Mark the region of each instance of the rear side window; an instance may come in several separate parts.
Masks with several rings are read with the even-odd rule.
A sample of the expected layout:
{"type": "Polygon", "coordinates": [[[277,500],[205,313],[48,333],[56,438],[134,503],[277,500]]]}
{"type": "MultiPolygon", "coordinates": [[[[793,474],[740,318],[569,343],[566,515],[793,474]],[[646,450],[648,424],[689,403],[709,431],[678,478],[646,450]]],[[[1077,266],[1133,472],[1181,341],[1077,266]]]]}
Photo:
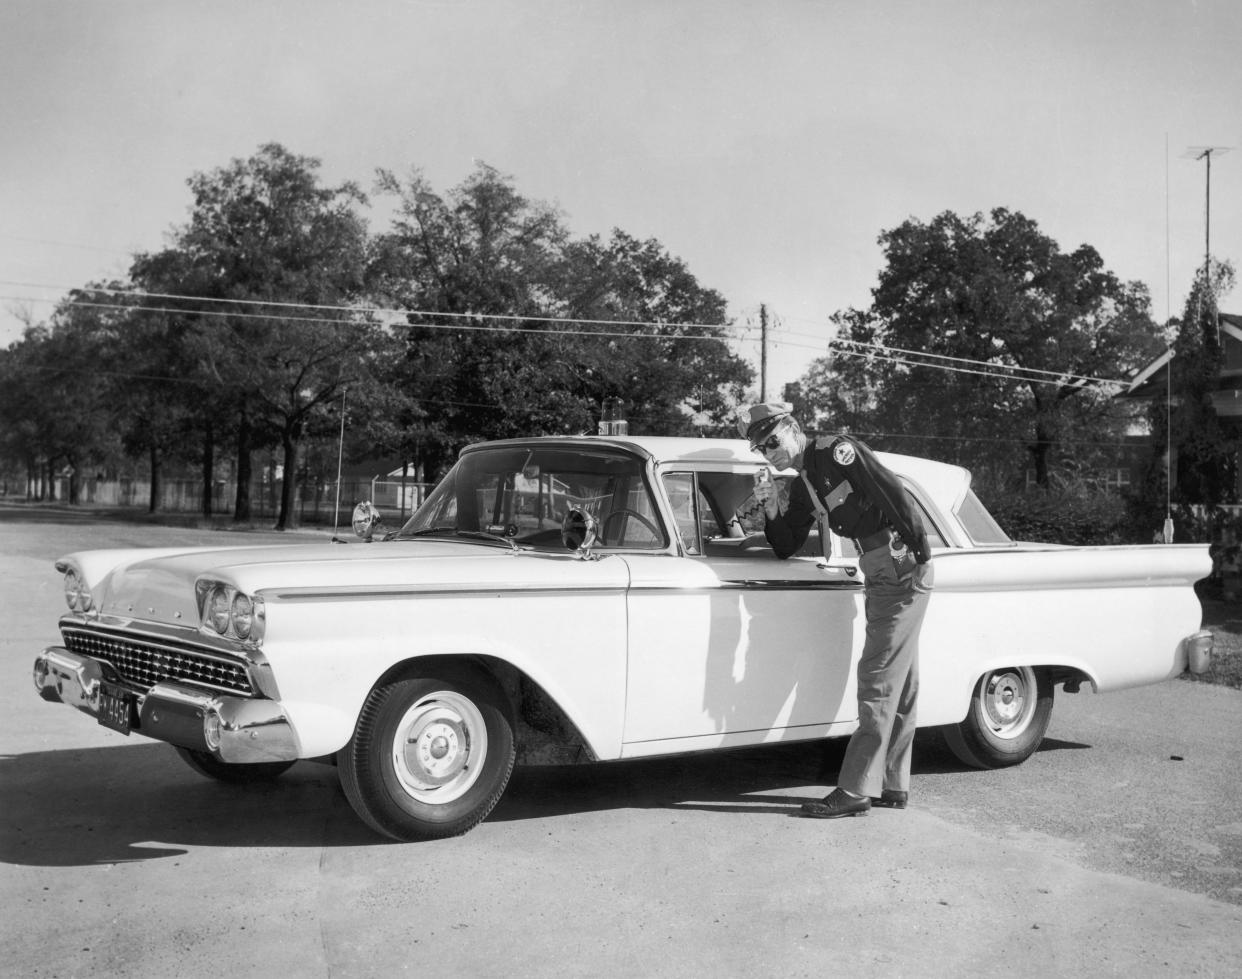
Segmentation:
{"type": "Polygon", "coordinates": [[[961,504],[957,510],[957,516],[973,542],[978,545],[1012,543],[1012,539],[1006,534],[972,490],[968,490],[961,504]]]}

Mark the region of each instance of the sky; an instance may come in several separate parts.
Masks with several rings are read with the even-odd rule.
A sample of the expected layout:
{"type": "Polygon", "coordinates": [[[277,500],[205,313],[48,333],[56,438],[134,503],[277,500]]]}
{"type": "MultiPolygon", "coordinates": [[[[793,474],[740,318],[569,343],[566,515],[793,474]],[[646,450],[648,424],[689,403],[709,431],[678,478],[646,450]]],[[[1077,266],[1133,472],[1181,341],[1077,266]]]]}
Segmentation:
{"type": "MultiPolygon", "coordinates": [[[[0,346],[20,338],[24,320],[45,321],[69,288],[126,274],[133,253],[158,249],[190,214],[189,177],[249,156],[268,141],[319,160],[326,185],[351,180],[370,190],[377,167],[405,174],[416,168],[443,194],[464,180],[479,160],[510,176],[521,195],[558,206],[574,235],[626,233],[659,241],[706,286],[718,290],[749,337],[737,347],[758,368],[759,307],[765,305],[771,326],[766,394],[773,398],[827,350],[833,312],[867,306],[883,262],[878,235],[912,218],[926,223],[944,210],[966,215],[1002,207],[1023,212],[1066,251],[1089,243],[1118,277],[1147,284],[1156,320],[1179,314],[1210,235],[1212,254],[1242,267],[1242,4],[1234,0],[873,0],[427,0],[420,2],[221,0],[0,0],[0,346]],[[1207,168],[1186,151],[1205,146],[1232,148],[1212,156],[1209,217],[1207,168]]],[[[379,202],[369,214],[374,231],[388,223],[379,202]]],[[[1242,286],[1221,307],[1242,312],[1242,286]]]]}

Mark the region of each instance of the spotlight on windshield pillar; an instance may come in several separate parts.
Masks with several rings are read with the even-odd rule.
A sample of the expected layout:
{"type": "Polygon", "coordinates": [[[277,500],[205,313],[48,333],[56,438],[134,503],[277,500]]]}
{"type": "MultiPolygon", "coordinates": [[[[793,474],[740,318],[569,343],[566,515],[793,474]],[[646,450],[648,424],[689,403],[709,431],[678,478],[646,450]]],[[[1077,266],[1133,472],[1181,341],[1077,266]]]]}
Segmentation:
{"type": "Polygon", "coordinates": [[[628,435],[628,423],[625,417],[624,402],[619,398],[605,398],[602,405],[602,415],[599,424],[598,435],[628,435]]]}

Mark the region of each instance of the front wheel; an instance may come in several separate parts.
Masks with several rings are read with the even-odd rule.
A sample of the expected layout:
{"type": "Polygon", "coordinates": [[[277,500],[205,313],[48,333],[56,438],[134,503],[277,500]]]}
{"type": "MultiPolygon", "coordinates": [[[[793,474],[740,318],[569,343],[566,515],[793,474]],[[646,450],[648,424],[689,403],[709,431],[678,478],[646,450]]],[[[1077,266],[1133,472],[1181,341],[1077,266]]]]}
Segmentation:
{"type": "Polygon", "coordinates": [[[497,803],[510,777],[515,757],[514,735],[504,695],[494,683],[481,676],[464,675],[440,679],[423,678],[394,681],[373,689],[363,707],[352,739],[338,754],[339,777],[348,801],[363,821],[378,833],[400,841],[437,839],[463,834],[485,818],[497,803]]]}
{"type": "Polygon", "coordinates": [[[990,672],[981,677],[973,691],[967,716],[963,722],[944,728],[945,740],[953,753],[964,764],[977,768],[995,768],[1016,765],[1026,760],[1041,743],[1049,723],[1054,699],[1053,685],[1047,671],[1030,667],[1011,667],[990,672]]]}
{"type": "Polygon", "coordinates": [[[277,778],[293,765],[295,761],[267,762],[243,764],[239,763],[227,763],[219,760],[209,753],[188,748],[176,746],[175,751],[191,768],[203,776],[227,783],[244,784],[268,781],[277,778]]]}

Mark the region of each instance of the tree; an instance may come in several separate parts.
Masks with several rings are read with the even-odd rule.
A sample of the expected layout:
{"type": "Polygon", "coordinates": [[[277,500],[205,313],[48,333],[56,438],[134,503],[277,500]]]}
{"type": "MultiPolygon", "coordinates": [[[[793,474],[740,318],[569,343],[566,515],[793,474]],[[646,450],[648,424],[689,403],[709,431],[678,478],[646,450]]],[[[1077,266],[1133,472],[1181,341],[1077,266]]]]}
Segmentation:
{"type": "Polygon", "coordinates": [[[476,438],[593,431],[603,398],[624,397],[630,408],[631,430],[668,434],[689,430],[692,409],[724,425],[728,386],[738,389],[750,379],[749,367],[729,351],[723,337],[725,302],[717,292],[701,287],[682,262],[672,257],[654,240],[639,241],[617,230],[606,243],[597,237],[573,242],[554,209],[518,195],[509,178],[482,164],[460,185],[441,198],[417,171],[403,181],[381,170],[379,192],[396,198],[397,216],[391,233],[380,237],[373,281],[385,301],[411,311],[403,382],[412,399],[406,447],[434,471],[459,446],[476,438]],[[678,323],[720,324],[717,330],[687,330],[678,323]]]}
{"type": "Polygon", "coordinates": [[[166,259],[162,267],[180,269],[168,286],[180,294],[215,300],[186,310],[195,313],[190,345],[203,376],[229,397],[236,431],[238,492],[233,519],[243,521],[250,519],[249,483],[251,450],[265,435],[279,441],[283,456],[283,481],[278,530],[295,524],[299,449],[304,436],[329,423],[343,387],[368,379],[377,325],[364,314],[348,309],[364,296],[368,241],[365,223],[356,210],[366,200],[354,184],[321,187],[317,173],[319,160],[292,154],[278,144],[266,144],[251,158],[189,178],[195,202],[188,225],[175,236],[176,260],[166,259]]]}
{"type": "Polygon", "coordinates": [[[628,405],[631,432],[658,434],[733,435],[733,413],[754,373],[748,364],[730,350],[726,341],[726,301],[718,291],[701,286],[682,260],[671,255],[656,239],[639,240],[616,228],[606,243],[595,235],[572,245],[566,253],[563,310],[570,318],[652,324],[634,331],[642,338],[588,337],[580,356],[588,382],[583,391],[594,413],[604,399],[620,398],[628,405]]]}
{"type": "Polygon", "coordinates": [[[71,293],[56,309],[49,324],[28,326],[20,340],[5,351],[0,374],[4,395],[0,405],[7,424],[6,446],[27,460],[28,485],[43,483],[47,498],[55,499],[57,478],[63,473],[68,475],[68,503],[80,503],[83,473],[119,454],[119,447],[109,426],[111,379],[99,368],[107,353],[107,325],[116,314],[77,302],[79,293],[71,293]]]}
{"type": "Polygon", "coordinates": [[[1219,298],[1232,290],[1235,280],[1234,268],[1227,262],[1211,262],[1208,269],[1199,269],[1180,320],[1176,320],[1170,383],[1174,399],[1172,407],[1159,402],[1152,405],[1153,448],[1162,458],[1167,443],[1173,446],[1177,473],[1170,497],[1175,504],[1214,506],[1237,501],[1238,436],[1227,436],[1212,405],[1211,396],[1217,386],[1224,360],[1219,330],[1219,298]]]}
{"type": "Polygon", "coordinates": [[[165,462],[193,460],[193,446],[204,446],[203,516],[210,519],[214,470],[211,433],[213,418],[220,405],[220,395],[199,369],[190,341],[195,325],[195,314],[179,312],[164,296],[186,290],[193,295],[186,255],[171,249],[153,254],[137,254],[131,264],[128,288],[99,296],[124,308],[109,333],[108,358],[103,364],[114,380],[111,404],[113,423],[129,456],[146,457],[150,476],[148,510],[153,513],[160,506],[165,462]]]}
{"type": "Polygon", "coordinates": [[[986,219],[981,213],[965,218],[946,211],[927,224],[911,219],[879,236],[886,260],[869,310],[849,309],[833,317],[847,353],[819,360],[801,381],[802,395],[836,425],[902,434],[891,447],[916,449],[976,467],[1001,458],[1006,469],[1019,468],[1024,450],[1041,486],[1047,486],[1055,449],[1071,434],[1076,442],[1116,439],[1125,421],[1125,409],[1089,378],[1120,379],[1160,348],[1159,333],[1149,314],[1150,298],[1142,283],[1119,281],[1089,244],[1067,254],[1024,215],[998,207],[986,219]],[[935,439],[932,452],[921,441],[935,439]]]}

